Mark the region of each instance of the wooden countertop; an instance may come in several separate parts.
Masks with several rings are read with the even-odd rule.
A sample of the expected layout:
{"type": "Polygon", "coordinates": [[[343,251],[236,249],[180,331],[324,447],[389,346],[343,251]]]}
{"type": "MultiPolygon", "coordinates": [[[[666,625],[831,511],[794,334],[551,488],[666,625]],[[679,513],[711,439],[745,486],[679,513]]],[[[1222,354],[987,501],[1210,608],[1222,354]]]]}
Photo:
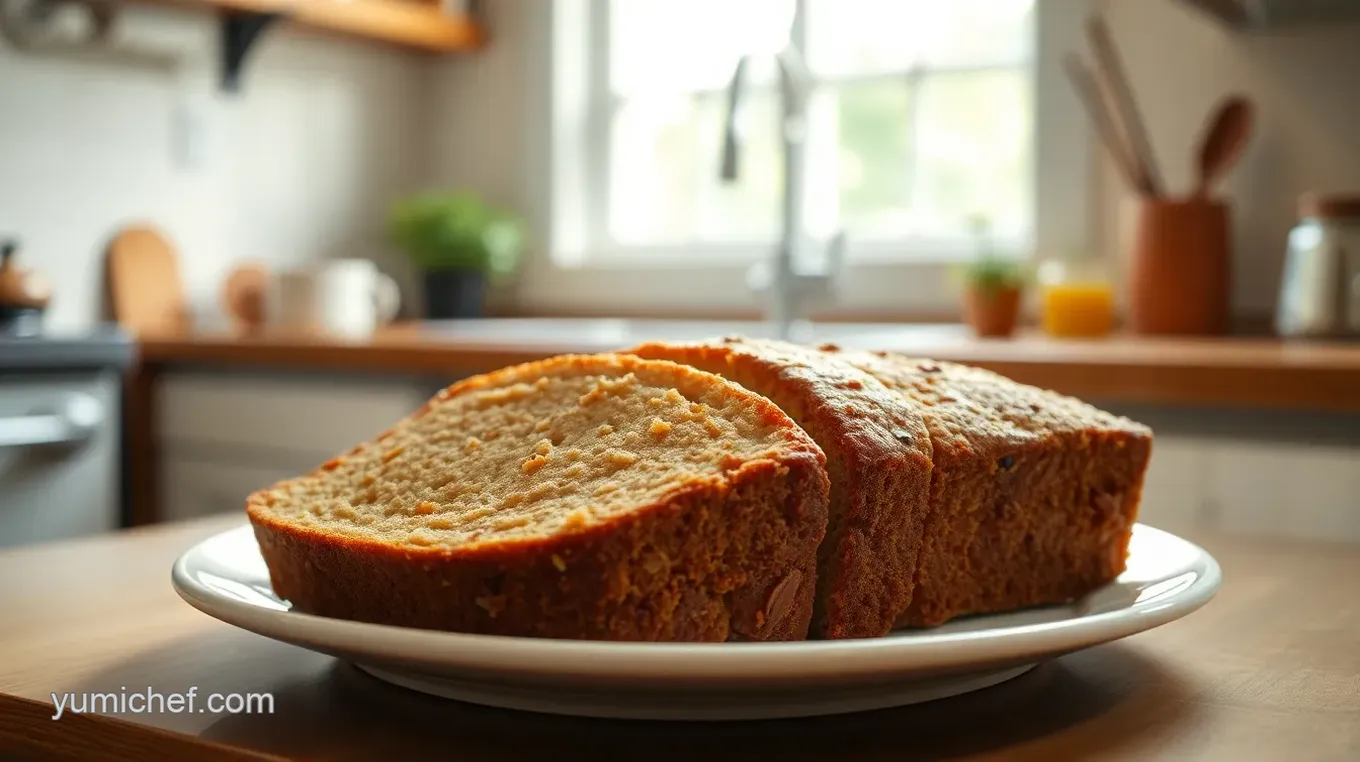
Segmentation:
{"type": "Polygon", "coordinates": [[[228,516],[0,553],[0,759],[427,759],[496,760],[644,758],[662,760],[867,760],[913,758],[1040,760],[1100,758],[1202,760],[1360,760],[1360,599],[1349,582],[1360,578],[1360,545],[1202,536],[1193,538],[1217,556],[1225,582],[1216,600],[1184,620],[1113,643],[1056,659],[1012,681],[980,692],[913,707],[810,720],[723,724],[630,723],[530,715],[439,700],[383,684],[327,657],[236,629],[198,612],[173,593],[168,575],[172,559],[197,540],[240,523],[241,516],[228,516]],[[152,689],[167,694],[192,686],[206,692],[271,693],[276,710],[270,715],[138,714],[123,720],[71,713],[53,722],[51,693],[152,689]]]}
{"type": "MultiPolygon", "coordinates": [[[[1360,343],[1298,343],[1267,339],[1226,338],[1180,339],[1117,337],[1094,341],[1063,341],[1030,334],[1013,340],[980,340],[969,337],[959,326],[844,324],[836,326],[829,340],[850,347],[892,350],[982,366],[1022,381],[1099,402],[1244,407],[1331,411],[1360,411],[1360,343]]],[[[487,328],[438,329],[417,324],[398,325],[362,341],[344,341],[312,336],[283,335],[246,337],[221,333],[144,339],[141,348],[142,360],[150,367],[194,365],[271,368],[301,368],[408,373],[474,373],[560,353],[605,351],[623,348],[648,338],[668,338],[678,325],[689,338],[740,331],[740,324],[712,323],[713,334],[694,329],[710,324],[657,321],[624,321],[596,320],[528,321],[525,329],[506,330],[507,320],[490,321],[487,328]],[[721,329],[737,325],[738,331],[721,329]]]]}

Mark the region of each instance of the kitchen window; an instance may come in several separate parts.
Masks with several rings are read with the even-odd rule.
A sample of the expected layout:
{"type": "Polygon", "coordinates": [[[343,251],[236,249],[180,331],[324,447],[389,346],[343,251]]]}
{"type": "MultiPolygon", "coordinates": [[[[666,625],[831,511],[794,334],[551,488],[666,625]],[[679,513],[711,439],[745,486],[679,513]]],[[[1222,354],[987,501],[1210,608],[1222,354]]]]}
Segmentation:
{"type": "Polygon", "coordinates": [[[771,55],[756,55],[748,71],[738,179],[728,184],[720,174],[728,86],[738,59],[746,53],[771,53],[788,38],[802,53],[811,79],[807,128],[804,256],[816,256],[832,235],[843,229],[849,239],[840,303],[868,310],[920,309],[938,313],[957,304],[946,287],[948,265],[971,253],[970,223],[981,214],[990,219],[997,249],[1020,257],[1089,243],[1089,137],[1060,69],[1061,54],[1082,45],[1081,24],[1090,5],[1086,0],[818,0],[581,0],[554,4],[551,142],[553,175],[544,192],[551,214],[550,260],[529,295],[548,305],[572,300],[593,307],[630,302],[643,306],[750,308],[753,299],[742,283],[747,266],[771,256],[779,237],[783,183],[778,72],[771,55]]]}
{"type": "Polygon", "coordinates": [[[609,256],[665,256],[670,248],[739,247],[754,255],[779,234],[782,175],[777,72],[769,54],[752,58],[742,122],[742,167],[736,183],[725,183],[718,177],[728,86],[736,62],[745,52],[771,53],[788,37],[803,52],[811,82],[807,136],[808,191],[804,207],[809,234],[827,237],[840,227],[884,257],[934,256],[966,247],[969,217],[984,213],[1014,249],[1028,241],[1032,226],[1032,0],[809,0],[781,2],[770,0],[598,0],[596,29],[605,31],[606,43],[593,46],[591,95],[596,153],[588,192],[599,196],[592,233],[594,253],[609,256]]]}

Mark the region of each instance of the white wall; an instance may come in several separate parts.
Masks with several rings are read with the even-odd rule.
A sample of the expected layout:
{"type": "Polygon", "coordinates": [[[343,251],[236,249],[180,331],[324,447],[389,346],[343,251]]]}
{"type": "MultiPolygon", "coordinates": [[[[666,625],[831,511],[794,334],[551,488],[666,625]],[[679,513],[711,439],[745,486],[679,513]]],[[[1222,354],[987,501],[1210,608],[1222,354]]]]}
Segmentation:
{"type": "Polygon", "coordinates": [[[180,70],[33,57],[0,47],[0,231],[21,237],[23,261],[47,274],[56,288],[49,327],[75,330],[98,320],[104,244],[120,225],[146,219],[163,228],[178,248],[185,284],[197,311],[216,312],[219,283],[232,262],[253,258],[283,265],[331,255],[374,256],[384,268],[403,276],[401,261],[384,250],[381,226],[389,200],[410,189],[425,175],[426,103],[423,93],[428,64],[417,56],[376,45],[272,31],[251,54],[241,96],[222,96],[216,90],[217,30],[210,13],[128,8],[122,29],[126,41],[181,52],[180,70]],[[199,117],[206,129],[201,163],[185,163],[177,152],[175,120],[186,113],[199,117]]]}
{"type": "MultiPolygon", "coordinates": [[[[1360,30],[1357,24],[1260,35],[1233,34],[1172,0],[1107,0],[1108,18],[1129,66],[1132,82],[1144,110],[1162,172],[1170,189],[1186,193],[1194,178],[1194,155],[1205,120],[1219,98],[1233,91],[1251,96],[1257,108],[1257,132],[1244,158],[1222,189],[1235,205],[1236,266],[1235,305],[1238,314],[1266,314],[1274,308],[1287,231],[1294,222],[1298,195],[1311,189],[1360,192],[1360,30]]],[[[1112,249],[1128,228],[1120,219],[1128,195],[1107,161],[1103,181],[1103,241],[1112,249]]]]}

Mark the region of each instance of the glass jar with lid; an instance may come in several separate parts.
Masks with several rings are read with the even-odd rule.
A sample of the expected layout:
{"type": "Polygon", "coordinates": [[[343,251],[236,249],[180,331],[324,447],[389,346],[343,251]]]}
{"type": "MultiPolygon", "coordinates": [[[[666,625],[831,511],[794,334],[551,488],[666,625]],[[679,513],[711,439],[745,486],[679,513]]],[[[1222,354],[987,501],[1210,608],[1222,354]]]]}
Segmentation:
{"type": "Polygon", "coordinates": [[[1309,193],[1299,200],[1300,222],[1290,231],[1275,320],[1277,332],[1284,336],[1306,338],[1360,338],[1360,196],[1309,193]]]}
{"type": "Polygon", "coordinates": [[[1049,335],[1061,338],[1094,338],[1106,336],[1113,330],[1115,319],[1115,286],[1108,267],[1100,258],[1081,256],[1070,256],[1046,260],[1040,264],[1037,274],[1042,329],[1049,335]]]}

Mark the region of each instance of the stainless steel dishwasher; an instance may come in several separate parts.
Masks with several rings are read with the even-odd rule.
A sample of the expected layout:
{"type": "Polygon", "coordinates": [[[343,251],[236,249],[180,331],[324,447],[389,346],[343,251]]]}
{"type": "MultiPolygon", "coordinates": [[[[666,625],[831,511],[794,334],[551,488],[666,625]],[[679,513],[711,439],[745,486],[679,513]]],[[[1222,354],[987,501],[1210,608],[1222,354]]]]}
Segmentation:
{"type": "Polygon", "coordinates": [[[87,535],[117,529],[121,523],[122,488],[121,403],[122,376],[133,357],[133,343],[124,335],[110,331],[77,337],[0,337],[0,547],[87,535]]]}

